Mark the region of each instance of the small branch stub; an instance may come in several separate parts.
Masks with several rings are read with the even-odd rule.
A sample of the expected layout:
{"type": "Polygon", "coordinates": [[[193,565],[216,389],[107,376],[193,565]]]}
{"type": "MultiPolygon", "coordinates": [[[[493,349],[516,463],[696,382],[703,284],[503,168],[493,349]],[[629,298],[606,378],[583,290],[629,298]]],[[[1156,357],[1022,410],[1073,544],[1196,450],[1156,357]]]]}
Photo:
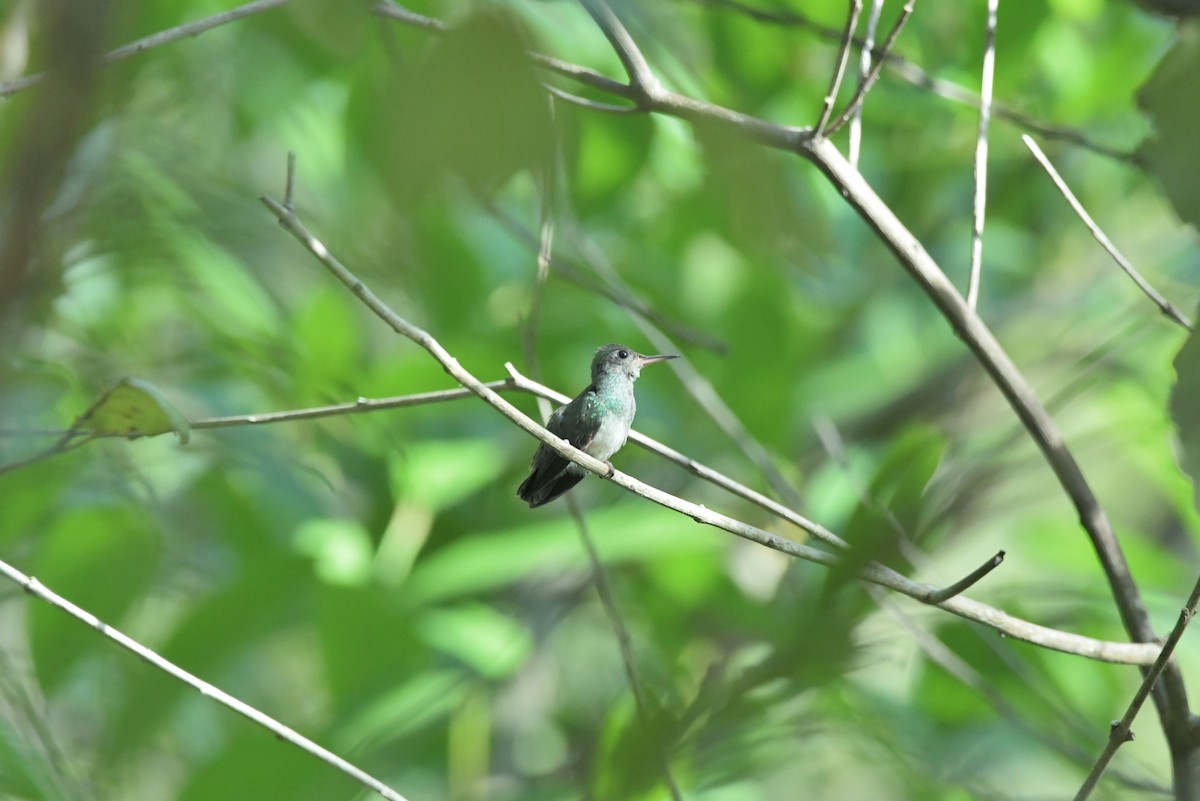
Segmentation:
{"type": "Polygon", "coordinates": [[[941,603],[964,592],[979,581],[1002,563],[1005,557],[1005,551],[1001,550],[986,562],[959,581],[935,592],[930,593],[926,600],[927,603],[936,604],[941,603]]]}

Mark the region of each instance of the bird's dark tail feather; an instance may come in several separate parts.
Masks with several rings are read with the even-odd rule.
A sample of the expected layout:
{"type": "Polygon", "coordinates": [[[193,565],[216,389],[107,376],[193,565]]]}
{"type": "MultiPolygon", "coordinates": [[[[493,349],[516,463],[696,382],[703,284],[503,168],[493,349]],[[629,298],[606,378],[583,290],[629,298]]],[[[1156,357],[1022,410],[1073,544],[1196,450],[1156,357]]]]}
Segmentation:
{"type": "Polygon", "coordinates": [[[570,470],[566,470],[547,480],[546,476],[537,470],[531,474],[518,488],[517,495],[532,508],[551,502],[572,488],[584,478],[586,473],[580,474],[570,470]]]}

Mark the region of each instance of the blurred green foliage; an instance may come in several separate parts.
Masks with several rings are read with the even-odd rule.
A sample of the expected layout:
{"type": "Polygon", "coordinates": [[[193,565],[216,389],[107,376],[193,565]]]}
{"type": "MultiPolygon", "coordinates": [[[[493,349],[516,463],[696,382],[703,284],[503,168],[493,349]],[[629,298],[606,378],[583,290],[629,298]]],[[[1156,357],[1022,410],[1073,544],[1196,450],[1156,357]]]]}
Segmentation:
{"type": "MultiPolygon", "coordinates": [[[[593,350],[609,340],[651,351],[650,336],[624,308],[589,288],[608,282],[599,252],[626,288],[662,317],[675,345],[720,395],[796,490],[802,511],[851,540],[854,564],[877,558],[933,583],[952,581],[1004,548],[1007,562],[970,593],[979,599],[1053,627],[1119,640],[1123,634],[1093,556],[1054,478],[992,385],[862,222],[806,163],[673,118],[607,114],[549,100],[540,81],[604,102],[617,101],[532,67],[526,48],[622,76],[618,59],[576,3],[428,1],[414,7],[454,26],[444,36],[407,27],[371,13],[371,4],[300,1],[152,50],[96,73],[93,89],[53,138],[37,127],[74,101],[49,83],[0,101],[1,216],[8,242],[27,235],[32,254],[0,308],[0,465],[52,445],[55,436],[127,375],[149,388],[135,398],[136,416],[247,414],[448,388],[443,370],[424,351],[393,335],[323,272],[257,202],[282,195],[289,150],[298,154],[297,211],[328,249],[485,381],[511,361],[568,394],[579,391],[593,350]],[[555,256],[576,268],[574,278],[553,270],[543,290],[532,354],[525,352],[546,170],[554,175],[555,256]],[[33,141],[47,166],[23,168],[33,141]],[[31,197],[45,202],[14,228],[31,197]]],[[[194,431],[187,445],[169,436],[101,441],[0,475],[0,557],[196,674],[264,710],[387,781],[410,799],[660,799],[668,760],[688,799],[1064,797],[1076,787],[1140,679],[1135,671],[999,639],[992,632],[898,597],[882,608],[847,572],[799,565],[589,479],[577,491],[629,628],[648,713],[638,714],[574,521],[562,503],[532,512],[514,498],[535,443],[485,406],[471,400],[277,425],[194,431]]],[[[1166,631],[1191,583],[1199,524],[1186,475],[1176,465],[1168,398],[1173,360],[1184,340],[1111,264],[1020,144],[1021,128],[996,118],[991,140],[981,313],[1047,402],[1107,507],[1158,627],[1166,631]]],[[[366,791],[127,654],[56,610],[0,587],[0,799],[365,798],[366,791]]],[[[1139,151],[1149,170],[1072,144],[1043,142],[1095,219],[1167,297],[1189,309],[1200,277],[1196,225],[1196,23],[1176,27],[1127,3],[1001,4],[996,54],[996,99],[1121,151],[1139,151]]],[[[667,86],[788,125],[817,118],[837,44],[809,27],[758,20],[722,2],[620,3],[617,8],[667,86]]],[[[966,284],[976,112],[887,72],[865,103],[862,171],[956,281],[966,284]]],[[[639,429],[765,492],[768,485],[741,451],[666,368],[647,372],[639,386],[639,429]]],[[[919,4],[897,49],[921,69],[969,88],[978,85],[984,2],[919,4]]],[[[57,3],[0,5],[1,78],[63,67],[54,47],[57,3]]],[[[201,0],[115,4],[108,15],[78,18],[103,36],[104,49],[220,11],[229,6],[201,0]]],[[[789,536],[803,535],[630,446],[615,463],[657,486],[789,536]]],[[[1123,776],[1168,784],[1169,761],[1149,715],[1139,720],[1137,741],[1120,752],[1123,776]]],[[[1182,381],[1174,402],[1190,475],[1196,475],[1193,343],[1175,364],[1182,381]]],[[[803,16],[831,30],[843,25],[844,2],[761,0],[755,8],[803,16]]],[[[1200,676],[1200,647],[1187,637],[1178,656],[1186,677],[1200,676]]],[[[1106,797],[1131,797],[1135,790],[1111,777],[1106,797]]]]}

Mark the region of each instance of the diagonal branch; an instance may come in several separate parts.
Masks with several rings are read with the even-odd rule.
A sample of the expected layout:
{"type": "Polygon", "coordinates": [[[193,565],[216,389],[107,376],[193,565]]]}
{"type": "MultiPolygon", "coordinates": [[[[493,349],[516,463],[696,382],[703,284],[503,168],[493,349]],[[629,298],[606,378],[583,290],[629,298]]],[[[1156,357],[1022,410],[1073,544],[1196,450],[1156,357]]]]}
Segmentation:
{"type": "MultiPolygon", "coordinates": [[[[256,0],[239,7],[144,37],[107,53],[100,61],[100,66],[106,66],[157,47],[200,34],[217,27],[282,5],[288,0],[256,0]]],[[[0,97],[9,96],[43,82],[47,76],[43,71],[0,83],[0,97]]]]}
{"type": "Polygon", "coordinates": [[[1187,330],[1192,330],[1193,325],[1191,321],[1151,286],[1121,253],[1095,222],[1035,141],[1027,135],[1023,135],[1022,139],[1075,212],[1080,218],[1096,240],[1135,284],[1159,309],[1166,317],[1187,330]]]}
{"type": "Polygon", "coordinates": [[[26,575],[0,560],[0,575],[19,585],[29,594],[59,609],[83,623],[155,667],[226,707],[268,730],[278,738],[308,753],[343,773],[389,801],[407,801],[404,797],[381,781],[287,726],[246,703],[188,672],[49,589],[34,577],[26,575]]]}
{"type": "Polygon", "coordinates": [[[1135,738],[1130,726],[1168,663],[1184,631],[1194,616],[1200,599],[1200,578],[1198,578],[1187,601],[1153,665],[1146,671],[1142,682],[1121,719],[1113,724],[1106,746],[1075,797],[1075,801],[1086,801],[1119,747],[1135,738]]]}

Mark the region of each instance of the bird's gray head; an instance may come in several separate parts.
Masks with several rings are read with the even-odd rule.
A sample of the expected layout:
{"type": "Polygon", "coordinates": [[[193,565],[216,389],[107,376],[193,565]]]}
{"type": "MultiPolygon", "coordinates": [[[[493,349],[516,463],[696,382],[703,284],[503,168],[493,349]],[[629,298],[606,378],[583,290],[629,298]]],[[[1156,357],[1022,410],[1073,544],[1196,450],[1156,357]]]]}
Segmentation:
{"type": "Polygon", "coordinates": [[[592,361],[591,374],[593,384],[598,383],[605,375],[625,375],[632,381],[639,377],[641,369],[644,365],[676,358],[674,354],[648,356],[640,354],[623,345],[617,344],[607,344],[598,349],[592,361]]]}

